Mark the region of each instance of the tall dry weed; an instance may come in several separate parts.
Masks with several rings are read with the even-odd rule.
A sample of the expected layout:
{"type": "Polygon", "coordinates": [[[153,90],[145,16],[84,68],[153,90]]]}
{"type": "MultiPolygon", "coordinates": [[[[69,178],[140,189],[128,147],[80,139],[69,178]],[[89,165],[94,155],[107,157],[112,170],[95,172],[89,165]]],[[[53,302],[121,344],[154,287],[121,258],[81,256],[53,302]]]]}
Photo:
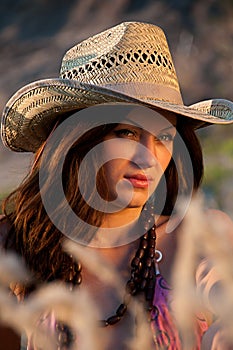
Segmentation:
{"type": "MultiPolygon", "coordinates": [[[[181,226],[177,256],[173,272],[173,311],[181,336],[184,350],[193,349],[195,339],[194,328],[195,316],[200,310],[211,309],[218,318],[225,331],[226,336],[233,346],[233,237],[228,221],[216,212],[205,211],[203,200],[197,197],[192,202],[181,226]],[[212,284],[208,282],[209,275],[211,278],[212,284]]],[[[34,334],[34,342],[44,350],[52,350],[57,348],[55,333],[50,333],[48,329],[38,326],[40,318],[51,313],[55,318],[71,327],[78,336],[78,350],[109,350],[110,339],[106,337],[100,337],[100,332],[96,322],[100,317],[101,313],[98,305],[94,302],[85,288],[75,288],[71,291],[62,283],[52,283],[44,285],[33,293],[22,303],[18,303],[15,297],[8,290],[9,283],[19,281],[27,283],[31,278],[20,260],[14,256],[2,253],[0,259],[0,321],[11,326],[19,333],[34,334]]],[[[63,248],[76,259],[89,268],[105,285],[110,284],[121,297],[125,285],[114,267],[106,263],[99,255],[72,242],[67,240],[63,248]]],[[[148,321],[148,315],[144,310],[141,302],[133,298],[128,310],[133,317],[137,319],[137,329],[132,338],[125,345],[128,350],[154,349],[156,345],[152,345],[152,336],[148,321]]],[[[77,350],[74,346],[73,350],[77,350]]]]}
{"type": "Polygon", "coordinates": [[[179,246],[176,261],[173,272],[174,300],[174,312],[181,335],[184,349],[193,349],[195,339],[194,328],[195,317],[199,312],[204,310],[204,314],[208,315],[209,311],[214,314],[214,319],[217,318],[222,325],[227,339],[233,346],[233,238],[233,229],[228,217],[226,217],[217,211],[210,211],[206,210],[203,197],[197,196],[192,202],[186,215],[182,225],[179,240],[179,246]]]}

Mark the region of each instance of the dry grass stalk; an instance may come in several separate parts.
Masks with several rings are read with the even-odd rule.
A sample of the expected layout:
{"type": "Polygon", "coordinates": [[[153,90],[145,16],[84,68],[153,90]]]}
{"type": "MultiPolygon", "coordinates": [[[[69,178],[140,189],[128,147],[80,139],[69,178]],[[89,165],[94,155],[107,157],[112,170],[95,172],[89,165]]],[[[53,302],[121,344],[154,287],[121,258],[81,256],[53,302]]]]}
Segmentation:
{"type": "Polygon", "coordinates": [[[12,327],[19,333],[33,334],[34,342],[40,347],[52,350],[57,348],[54,336],[49,331],[44,328],[39,326],[41,317],[52,311],[58,320],[71,326],[79,335],[80,344],[78,349],[85,350],[94,349],[99,350],[103,350],[103,342],[98,336],[98,331],[96,323],[98,316],[97,309],[85,290],[75,290],[71,292],[64,284],[52,283],[43,286],[35,292],[30,295],[23,303],[18,303],[16,297],[12,295],[6,287],[9,281],[24,280],[28,280],[28,275],[19,260],[14,256],[10,254],[1,257],[1,273],[0,280],[2,284],[0,288],[0,321],[12,327]],[[17,280],[17,273],[19,278],[17,280]]]}
{"type": "MultiPolygon", "coordinates": [[[[193,329],[194,315],[203,307],[213,309],[226,328],[226,334],[233,345],[233,318],[231,310],[233,309],[233,240],[233,232],[229,232],[229,226],[224,224],[224,222],[220,216],[207,213],[204,208],[203,198],[197,197],[192,202],[184,220],[180,234],[180,239],[176,262],[173,274],[174,294],[174,310],[176,319],[179,326],[183,341],[183,345],[185,349],[191,349],[195,340],[193,336],[193,329]],[[220,284],[214,293],[207,292],[200,288],[197,291],[195,280],[195,274],[197,266],[204,255],[208,260],[207,268],[216,272],[221,280],[220,284]]],[[[215,287],[210,290],[214,291],[215,287]]]]}
{"type": "MultiPolygon", "coordinates": [[[[228,232],[228,226],[217,218],[206,214],[203,208],[203,203],[198,197],[191,205],[183,223],[173,277],[174,291],[174,312],[182,337],[184,350],[191,349],[195,340],[193,329],[194,316],[199,309],[201,305],[213,307],[217,313],[221,322],[225,327],[227,336],[233,344],[233,316],[231,311],[233,307],[233,256],[232,252],[233,244],[232,232],[228,232]],[[210,300],[209,295],[203,295],[201,289],[196,290],[195,273],[201,255],[208,257],[210,269],[214,268],[221,277],[221,288],[217,289],[210,300]]],[[[55,350],[55,342],[50,333],[38,326],[38,321],[42,315],[52,311],[57,319],[71,326],[78,335],[79,339],[79,350],[102,350],[107,349],[108,339],[100,339],[96,322],[99,318],[99,309],[93,302],[84,288],[74,289],[71,293],[63,284],[53,283],[45,285],[34,293],[22,304],[18,304],[15,297],[9,295],[6,286],[11,280],[28,280],[28,273],[15,257],[2,255],[0,267],[0,317],[2,321],[10,325],[20,333],[24,331],[35,334],[37,343],[43,348],[55,350]]],[[[106,264],[94,250],[87,250],[68,240],[65,244],[65,249],[86,266],[104,282],[110,284],[120,292],[124,286],[120,277],[114,267],[106,264]]],[[[137,303],[133,298],[129,311],[138,318],[136,336],[127,344],[129,350],[150,349],[152,340],[151,333],[146,314],[142,308],[142,304],[137,303]]]]}
{"type": "Polygon", "coordinates": [[[189,216],[191,209],[186,215],[181,232],[179,232],[179,244],[176,257],[176,261],[173,272],[173,281],[174,291],[173,293],[174,301],[173,305],[175,317],[181,333],[184,349],[192,349],[195,339],[193,329],[193,316],[196,309],[195,281],[194,276],[197,260],[197,249],[193,241],[195,236],[197,218],[193,217],[193,214],[189,216]]]}
{"type": "Polygon", "coordinates": [[[29,273],[23,264],[22,259],[21,259],[15,254],[11,253],[7,253],[7,254],[2,251],[1,250],[0,259],[0,284],[7,287],[12,283],[17,282],[29,282],[30,278],[30,274],[29,273]]]}
{"type": "Polygon", "coordinates": [[[137,325],[136,331],[134,336],[127,344],[127,349],[130,350],[154,349],[154,346],[152,347],[153,342],[151,329],[150,328],[150,324],[148,321],[148,317],[149,317],[148,313],[146,313],[142,303],[134,299],[131,303],[131,311],[136,319],[137,325]]]}

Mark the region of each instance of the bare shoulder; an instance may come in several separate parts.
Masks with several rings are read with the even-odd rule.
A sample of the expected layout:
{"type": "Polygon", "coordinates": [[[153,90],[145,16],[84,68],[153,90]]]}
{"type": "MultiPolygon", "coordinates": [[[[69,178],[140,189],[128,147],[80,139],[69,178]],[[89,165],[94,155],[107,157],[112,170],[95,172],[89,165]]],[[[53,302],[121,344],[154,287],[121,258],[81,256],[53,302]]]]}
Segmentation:
{"type": "Polygon", "coordinates": [[[233,222],[230,216],[224,212],[218,209],[208,209],[206,212],[207,215],[211,218],[219,220],[223,220],[228,223],[231,224],[229,223],[233,224],[233,222]]]}
{"type": "Polygon", "coordinates": [[[216,226],[217,229],[221,231],[224,236],[224,234],[231,236],[233,241],[233,221],[229,215],[224,212],[220,210],[214,209],[208,209],[206,212],[207,217],[209,222],[216,226]]]}
{"type": "Polygon", "coordinates": [[[233,223],[231,218],[224,211],[210,209],[205,213],[209,224],[216,229],[211,231],[213,234],[212,239],[209,243],[207,252],[207,256],[203,257],[197,267],[196,272],[196,277],[197,289],[200,293],[199,294],[202,299],[204,304],[209,312],[213,315],[217,315],[220,309],[216,309],[217,301],[225,295],[225,287],[226,283],[224,282],[228,276],[228,271],[227,266],[232,263],[233,239],[233,223]]]}
{"type": "MultiPolygon", "coordinates": [[[[212,209],[208,209],[205,214],[208,221],[216,230],[211,231],[216,233],[215,240],[211,242],[213,249],[217,249],[218,253],[217,256],[219,260],[219,252],[221,252],[223,256],[227,258],[228,254],[232,255],[233,247],[233,222],[231,218],[224,212],[220,210],[212,209]]],[[[198,279],[202,279],[205,280],[206,276],[211,277],[215,283],[217,278],[218,279],[222,278],[216,270],[215,266],[213,263],[213,259],[209,259],[209,257],[203,257],[200,260],[200,264],[198,265],[197,274],[198,279]]]]}

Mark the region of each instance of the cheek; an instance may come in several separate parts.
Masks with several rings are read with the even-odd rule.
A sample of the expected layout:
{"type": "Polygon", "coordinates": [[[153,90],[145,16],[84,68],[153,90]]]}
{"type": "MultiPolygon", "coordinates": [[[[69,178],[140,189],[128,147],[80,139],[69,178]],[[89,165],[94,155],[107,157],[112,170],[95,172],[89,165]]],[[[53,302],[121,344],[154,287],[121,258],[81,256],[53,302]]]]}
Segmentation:
{"type": "Polygon", "coordinates": [[[101,156],[103,164],[103,168],[107,179],[111,182],[112,179],[115,179],[121,176],[122,172],[126,171],[127,166],[132,158],[135,151],[135,145],[129,142],[125,142],[128,140],[120,139],[110,139],[105,141],[102,146],[101,156]]]}
{"type": "Polygon", "coordinates": [[[166,169],[172,157],[172,155],[173,147],[167,148],[163,147],[158,153],[157,151],[157,159],[163,171],[163,173],[166,169]]]}
{"type": "Polygon", "coordinates": [[[116,195],[116,185],[119,180],[119,175],[117,171],[115,170],[119,168],[118,160],[112,160],[105,163],[102,166],[99,171],[97,177],[97,188],[98,192],[103,199],[106,200],[111,200],[115,199],[116,195]]]}
{"type": "Polygon", "coordinates": [[[110,139],[108,140],[103,140],[101,152],[102,158],[105,162],[110,161],[116,159],[131,159],[133,155],[135,152],[135,143],[130,140],[124,139],[110,139]]]}
{"type": "Polygon", "coordinates": [[[119,159],[114,159],[107,162],[103,165],[103,169],[107,182],[112,182],[118,178],[119,176],[120,169],[122,169],[124,161],[122,161],[119,159]]]}

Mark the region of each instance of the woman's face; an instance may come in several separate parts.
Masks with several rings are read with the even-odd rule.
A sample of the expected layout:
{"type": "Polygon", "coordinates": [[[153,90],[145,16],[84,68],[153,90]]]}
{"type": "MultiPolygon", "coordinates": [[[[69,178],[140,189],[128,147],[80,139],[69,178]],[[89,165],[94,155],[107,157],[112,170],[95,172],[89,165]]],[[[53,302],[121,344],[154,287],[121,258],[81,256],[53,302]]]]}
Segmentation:
{"type": "Polygon", "coordinates": [[[148,109],[143,116],[136,112],[129,116],[106,135],[103,141],[103,158],[108,160],[103,166],[108,188],[108,201],[113,201],[117,199],[114,203],[133,208],[142,207],[155,190],[161,178],[171,159],[173,148],[173,141],[176,134],[176,118],[173,116],[165,117],[154,111],[148,109]]]}

